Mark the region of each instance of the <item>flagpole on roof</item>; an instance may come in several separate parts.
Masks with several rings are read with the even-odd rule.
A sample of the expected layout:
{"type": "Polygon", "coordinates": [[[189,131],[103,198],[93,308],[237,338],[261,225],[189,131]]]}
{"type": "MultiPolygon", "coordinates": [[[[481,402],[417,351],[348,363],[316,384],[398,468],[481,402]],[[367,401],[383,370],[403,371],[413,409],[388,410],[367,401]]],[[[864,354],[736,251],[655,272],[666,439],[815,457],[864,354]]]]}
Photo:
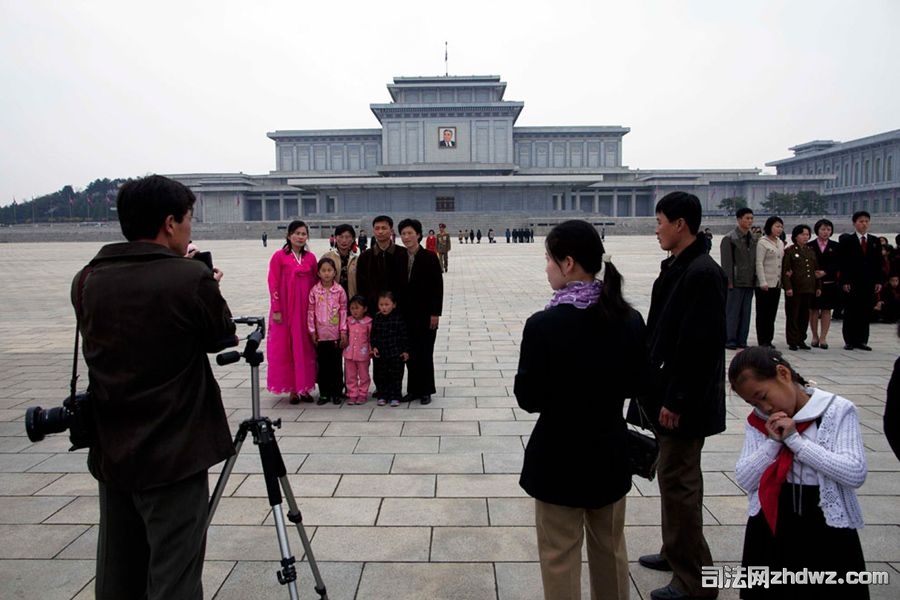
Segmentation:
{"type": "Polygon", "coordinates": [[[447,77],[449,72],[448,69],[448,43],[449,42],[445,41],[445,77],[447,77]]]}

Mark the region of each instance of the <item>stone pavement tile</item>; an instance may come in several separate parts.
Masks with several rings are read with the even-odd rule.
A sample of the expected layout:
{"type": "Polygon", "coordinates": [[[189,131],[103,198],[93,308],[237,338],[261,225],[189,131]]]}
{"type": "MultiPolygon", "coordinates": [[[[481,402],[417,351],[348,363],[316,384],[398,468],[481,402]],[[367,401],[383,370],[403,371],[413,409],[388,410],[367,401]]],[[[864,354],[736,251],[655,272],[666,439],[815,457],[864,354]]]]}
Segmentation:
{"type": "Polygon", "coordinates": [[[307,437],[319,437],[323,434],[329,423],[324,421],[314,422],[282,421],[281,427],[276,430],[279,441],[283,438],[288,437],[296,437],[300,436],[307,437]]]}
{"type": "Polygon", "coordinates": [[[60,510],[45,520],[46,523],[67,524],[76,524],[95,525],[99,523],[99,504],[97,496],[81,496],[76,498],[60,510]]]}
{"type": "Polygon", "coordinates": [[[433,454],[438,452],[439,438],[435,436],[412,437],[408,436],[405,437],[381,437],[375,438],[371,437],[361,438],[355,452],[380,454],[384,453],[405,454],[433,454]]]}
{"type": "Polygon", "coordinates": [[[363,571],[356,597],[360,600],[377,600],[389,598],[395,600],[488,600],[496,597],[494,571],[492,565],[485,563],[474,564],[396,563],[367,563],[363,571]]]}
{"type": "Polygon", "coordinates": [[[403,425],[403,429],[401,435],[406,436],[479,436],[479,423],[472,421],[442,421],[440,422],[408,422],[403,425]]]}
{"type": "Polygon", "coordinates": [[[378,526],[488,526],[487,506],[484,499],[408,498],[384,498],[378,518],[378,526]]]}
{"type": "Polygon", "coordinates": [[[466,409],[475,408],[477,403],[476,397],[472,394],[465,394],[457,397],[446,393],[447,388],[438,389],[438,393],[433,396],[433,402],[425,407],[417,403],[410,403],[407,407],[412,413],[417,410],[452,409],[466,409]]]}
{"type": "Polygon", "coordinates": [[[896,571],[896,566],[893,566],[889,563],[867,561],[866,568],[870,571],[877,571],[887,573],[889,581],[887,585],[869,585],[871,600],[895,600],[900,597],[900,571],[896,571]]]}
{"type": "MultiPolygon", "coordinates": [[[[262,466],[258,448],[251,440],[244,442],[239,455],[232,469],[232,473],[237,474],[257,473],[262,473],[262,466]]],[[[287,472],[292,473],[296,472],[300,467],[307,455],[305,454],[283,453],[282,456],[287,472]]],[[[220,473],[224,462],[216,465],[209,469],[210,473],[220,473]]],[[[279,450],[283,444],[279,442],[279,450]]]]}
{"type": "MultiPolygon", "coordinates": [[[[31,472],[75,473],[88,473],[86,456],[86,452],[80,451],[75,453],[55,454],[28,469],[31,472]]],[[[17,455],[0,455],[0,464],[6,456],[32,456],[30,455],[21,454],[17,455]]],[[[34,456],[45,456],[43,454],[34,456]]],[[[1,466],[0,470],[5,470],[1,466]]]]}
{"type": "Polygon", "coordinates": [[[327,437],[329,436],[382,437],[395,437],[400,435],[404,423],[398,422],[340,422],[330,424],[323,435],[327,437]]]}
{"type": "Polygon", "coordinates": [[[94,576],[95,564],[93,560],[54,560],[50,572],[46,561],[29,559],[27,560],[0,560],[0,589],[4,598],[20,600],[69,600],[91,583],[94,576]]]}
{"type": "Polygon", "coordinates": [[[308,457],[300,468],[299,473],[324,473],[347,474],[381,473],[385,474],[390,473],[394,455],[390,454],[315,454],[308,457]]]}
{"type": "Polygon", "coordinates": [[[327,453],[332,454],[339,453],[348,454],[353,452],[357,445],[359,440],[355,437],[335,437],[331,438],[317,437],[284,437],[279,440],[278,444],[280,451],[284,454],[310,454],[327,453]]]}
{"type": "Polygon", "coordinates": [[[534,427],[534,423],[525,421],[485,421],[481,423],[481,435],[486,436],[515,436],[530,435],[534,427]]]}
{"type": "Polygon", "coordinates": [[[267,500],[261,498],[235,497],[223,497],[218,504],[213,520],[213,524],[220,525],[258,525],[263,524],[271,510],[267,500]]]}
{"type": "Polygon", "coordinates": [[[705,471],[716,471],[733,472],[738,458],[740,454],[740,450],[724,452],[708,451],[704,450],[702,454],[702,469],[705,471]]]}
{"type": "Polygon", "coordinates": [[[740,562],[742,556],[745,524],[739,525],[725,525],[704,527],[704,534],[710,547],[714,561],[719,562],[740,562]]]}
{"type": "MultiPolygon", "coordinates": [[[[338,475],[324,474],[320,475],[292,474],[287,477],[291,488],[295,496],[311,496],[324,497],[332,496],[340,478],[338,475]]],[[[262,475],[248,475],[232,495],[236,497],[266,497],[267,495],[264,479],[262,475]]]]}
{"type": "Polygon", "coordinates": [[[900,491],[900,481],[897,477],[897,473],[876,472],[872,473],[868,473],[865,482],[857,491],[857,496],[886,495],[892,495],[896,496],[900,491]]]}
{"type": "Polygon", "coordinates": [[[511,411],[507,408],[476,408],[466,409],[462,408],[454,409],[449,408],[444,410],[443,421],[486,421],[493,420],[502,421],[511,420],[511,411]]]}
{"type": "MultiPolygon", "coordinates": [[[[57,435],[49,435],[38,442],[32,443],[22,451],[28,453],[67,453],[71,445],[68,435],[55,434],[57,435]]],[[[79,450],[78,454],[86,457],[86,450],[79,450]]],[[[19,439],[29,441],[26,436],[21,438],[3,438],[6,439],[19,439]]]]}
{"type": "MultiPolygon", "coordinates": [[[[719,524],[726,525],[745,525],[748,518],[748,499],[744,496],[711,496],[705,495],[703,504],[705,509],[710,513],[719,524]]],[[[867,514],[863,511],[864,516],[867,514]]]]}
{"type": "Polygon", "coordinates": [[[516,399],[508,396],[487,397],[479,396],[476,401],[476,408],[513,408],[517,406],[516,399]]]}
{"type": "MultiPolygon", "coordinates": [[[[11,454],[5,453],[0,455],[0,472],[7,473],[20,473],[33,469],[42,462],[47,461],[57,455],[44,453],[38,454],[33,454],[23,453],[11,454]]],[[[37,470],[33,472],[59,472],[57,471],[37,470]]]]}
{"type": "Polygon", "coordinates": [[[0,493],[6,496],[26,496],[34,494],[64,476],[58,474],[40,473],[0,473],[0,493]]]}
{"type": "MultiPolygon", "coordinates": [[[[26,437],[0,437],[0,453],[9,453],[28,452],[31,447],[35,446],[35,444],[31,443],[26,437]]],[[[44,446],[43,452],[54,452],[65,451],[66,448],[57,447],[52,449],[46,446],[44,446]]]]}
{"type": "MultiPolygon", "coordinates": [[[[877,496],[861,495],[858,497],[862,510],[862,514],[866,527],[873,525],[891,525],[896,523],[898,510],[897,505],[897,499],[895,495],[881,495],[877,496]]],[[[900,542],[900,531],[898,531],[898,542],[900,542]]]]}
{"type": "Polygon", "coordinates": [[[513,473],[517,474],[521,473],[524,459],[524,450],[520,452],[508,453],[484,453],[484,465],[485,473],[513,473]]]}
{"type": "Polygon", "coordinates": [[[391,473],[419,473],[430,474],[453,473],[484,473],[481,455],[469,454],[462,455],[444,454],[440,455],[430,454],[426,455],[406,454],[397,454],[391,468],[391,473]]]}
{"type": "Polygon", "coordinates": [[[891,452],[883,451],[875,452],[869,451],[867,454],[867,465],[869,474],[881,471],[888,471],[896,473],[900,466],[895,455],[891,452]]]}
{"type": "MultiPolygon", "coordinates": [[[[281,567],[276,563],[257,561],[241,561],[227,574],[227,578],[216,588],[208,590],[204,579],[204,598],[213,598],[210,593],[215,592],[214,600],[281,600],[288,597],[288,589],[277,581],[276,574],[281,567]]],[[[363,563],[346,563],[322,562],[316,562],[329,597],[335,600],[354,598],[358,586],[363,563]]],[[[297,576],[297,589],[300,598],[319,598],[314,590],[315,582],[309,564],[305,562],[299,562],[295,565],[297,576]]]]}
{"type": "Polygon", "coordinates": [[[311,543],[316,560],[331,561],[402,562],[406,561],[425,562],[429,561],[429,550],[431,538],[431,527],[333,527],[324,526],[318,527],[311,543]]]}
{"type": "Polygon", "coordinates": [[[323,421],[330,422],[361,422],[368,421],[371,415],[373,408],[369,408],[369,403],[374,407],[374,402],[371,398],[365,406],[345,406],[330,408],[334,405],[326,405],[303,409],[303,411],[295,420],[299,422],[319,422],[323,421]]]}
{"type": "MultiPolygon", "coordinates": [[[[231,497],[234,493],[245,481],[249,475],[237,473],[232,473],[226,482],[222,497],[231,497]]],[[[210,471],[208,478],[208,482],[210,494],[213,494],[215,489],[219,482],[221,475],[210,471]]]]}
{"type": "Polygon", "coordinates": [[[79,536],[70,544],[63,549],[56,558],[69,560],[70,559],[94,559],[96,556],[97,543],[99,528],[97,524],[92,524],[79,536]]]}
{"type": "Polygon", "coordinates": [[[867,525],[859,533],[864,555],[868,562],[900,562],[900,545],[898,541],[900,534],[896,525],[867,525]]]}
{"type": "Polygon", "coordinates": [[[491,526],[534,526],[535,522],[534,509],[535,511],[535,501],[531,498],[488,498],[488,511],[491,526]]]}
{"type": "MultiPolygon", "coordinates": [[[[633,525],[626,525],[625,530],[627,549],[630,560],[636,561],[638,556],[659,552],[661,547],[662,542],[660,526],[658,524],[653,526],[633,525]]],[[[633,566],[631,571],[634,572],[633,566]]]]}
{"type": "Polygon", "coordinates": [[[890,452],[891,450],[890,446],[886,438],[885,438],[880,434],[874,434],[866,436],[864,433],[863,440],[864,447],[868,450],[874,452],[890,452]]]}
{"type": "Polygon", "coordinates": [[[704,489],[704,497],[709,496],[717,496],[728,495],[745,497],[746,493],[735,483],[733,470],[726,472],[714,472],[707,471],[703,473],[704,489]]]}
{"type": "Polygon", "coordinates": [[[525,411],[517,407],[513,409],[513,413],[516,421],[536,421],[539,415],[536,413],[529,413],[525,411]]]}
{"type": "MultiPolygon", "coordinates": [[[[382,410],[374,411],[370,420],[371,422],[394,421],[402,421],[406,422],[411,421],[419,422],[424,421],[441,421],[443,410],[434,406],[439,400],[433,396],[433,401],[430,410],[425,408],[419,407],[415,410],[382,410]]],[[[445,399],[440,399],[441,404],[445,402],[445,399]]],[[[374,400],[369,401],[374,403],[374,400]]]]}
{"type": "MultiPolygon", "coordinates": [[[[232,571],[237,563],[233,561],[212,561],[208,560],[204,562],[202,581],[204,595],[204,599],[211,600],[214,596],[216,592],[232,571]]],[[[80,597],[73,600],[82,600],[80,597]]],[[[92,595],[90,600],[95,600],[92,595]]]]}
{"type": "MultiPolygon", "coordinates": [[[[632,551],[629,545],[630,571],[633,585],[644,594],[638,595],[632,593],[631,597],[636,599],[641,598],[648,600],[650,591],[664,586],[668,584],[671,578],[671,574],[663,572],[650,570],[641,566],[637,562],[638,554],[632,551]]],[[[738,600],[739,596],[739,590],[735,589],[721,589],[718,594],[718,600],[738,600]]],[[[713,554],[716,566],[728,564],[717,560],[713,554]]],[[[730,566],[737,566],[738,563],[731,563],[730,566]]],[[[658,548],[653,552],[658,552],[658,548]]]]}
{"type": "MultiPolygon", "coordinates": [[[[382,498],[314,498],[296,497],[297,506],[303,517],[303,522],[307,527],[324,525],[345,526],[349,525],[362,526],[370,526],[375,524],[382,502],[382,498]]],[[[270,513],[263,524],[274,525],[274,518],[270,513]]],[[[287,503],[285,503],[282,514],[287,515],[287,503]]],[[[288,527],[292,527],[291,523],[287,522],[288,527]]]]}
{"type": "Polygon", "coordinates": [[[0,524],[34,524],[43,522],[74,500],[72,496],[33,497],[17,496],[0,496],[0,524]]]}
{"type": "Polygon", "coordinates": [[[437,497],[518,497],[527,496],[518,484],[519,475],[498,474],[466,475],[438,474],[437,479],[437,497]]]}
{"type": "MultiPolygon", "coordinates": [[[[276,570],[281,559],[276,528],[271,525],[248,526],[242,525],[214,525],[208,530],[206,560],[218,560],[237,561],[250,559],[269,562],[272,568],[276,570]]],[[[286,522],[287,537],[292,554],[299,560],[303,553],[300,537],[292,523],[286,522]]],[[[308,536],[313,536],[316,528],[305,526],[308,536]]]]}
{"type": "MultiPolygon", "coordinates": [[[[476,386],[461,386],[444,388],[444,395],[448,398],[474,398],[480,395],[489,396],[496,396],[506,394],[508,390],[505,386],[501,385],[490,386],[483,386],[480,384],[476,386]]],[[[468,417],[464,420],[471,420],[468,417]]]]}
{"type": "Polygon", "coordinates": [[[386,475],[343,475],[334,496],[371,497],[433,497],[435,493],[435,475],[421,474],[390,474],[386,475]]]}
{"type": "Polygon", "coordinates": [[[441,436],[440,441],[440,453],[444,454],[451,453],[514,453],[523,450],[521,439],[516,436],[501,435],[489,436],[483,433],[479,436],[441,436]]]}
{"type": "Polygon", "coordinates": [[[533,527],[493,527],[436,527],[433,534],[431,558],[432,562],[463,562],[538,561],[536,535],[533,527]]]}
{"type": "Polygon", "coordinates": [[[0,524],[0,538],[3,542],[0,546],[0,559],[48,559],[53,558],[88,529],[83,525],[29,524],[0,524]]]}

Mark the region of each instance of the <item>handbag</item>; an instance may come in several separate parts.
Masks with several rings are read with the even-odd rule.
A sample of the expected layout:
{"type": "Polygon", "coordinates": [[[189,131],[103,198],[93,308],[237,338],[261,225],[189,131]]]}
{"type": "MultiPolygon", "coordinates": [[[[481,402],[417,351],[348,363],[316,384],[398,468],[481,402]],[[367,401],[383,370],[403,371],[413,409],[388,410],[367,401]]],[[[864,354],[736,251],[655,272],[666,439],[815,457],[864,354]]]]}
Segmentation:
{"type": "Polygon", "coordinates": [[[629,416],[628,423],[635,423],[638,427],[650,431],[653,435],[647,435],[631,427],[627,428],[627,448],[631,475],[636,475],[651,481],[655,478],[659,457],[659,445],[653,424],[647,416],[637,399],[632,399],[628,410],[629,416]],[[632,418],[636,418],[636,423],[632,418]]]}

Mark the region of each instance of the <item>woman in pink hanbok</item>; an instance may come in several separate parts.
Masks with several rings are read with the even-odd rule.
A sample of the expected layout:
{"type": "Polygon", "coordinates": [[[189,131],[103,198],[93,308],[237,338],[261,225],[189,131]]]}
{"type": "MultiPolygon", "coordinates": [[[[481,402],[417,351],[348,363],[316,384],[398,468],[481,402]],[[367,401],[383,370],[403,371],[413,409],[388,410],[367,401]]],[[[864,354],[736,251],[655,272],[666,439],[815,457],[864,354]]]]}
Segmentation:
{"type": "Polygon", "coordinates": [[[308,295],[317,280],[317,259],[307,248],[308,228],[304,221],[295,220],[288,225],[285,247],[273,254],[269,262],[268,283],[270,298],[269,328],[267,342],[267,389],[275,394],[289,393],[290,404],[298,404],[301,400],[312,403],[311,392],[316,384],[316,353],[314,344],[307,330],[308,295]]]}

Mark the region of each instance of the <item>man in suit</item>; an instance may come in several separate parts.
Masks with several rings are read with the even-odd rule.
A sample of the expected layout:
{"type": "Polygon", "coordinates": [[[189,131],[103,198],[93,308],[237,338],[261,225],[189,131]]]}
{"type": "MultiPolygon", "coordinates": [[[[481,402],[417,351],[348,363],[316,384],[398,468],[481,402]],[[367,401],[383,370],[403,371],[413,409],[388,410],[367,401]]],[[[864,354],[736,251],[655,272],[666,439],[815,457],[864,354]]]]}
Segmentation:
{"type": "Polygon", "coordinates": [[[880,292],[884,279],[881,248],[877,238],[868,234],[871,215],[866,211],[857,211],[852,217],[855,232],[842,234],[839,239],[840,273],[839,279],[844,295],[845,304],[842,332],[845,343],[844,350],[860,349],[867,351],[872,351],[867,344],[869,336],[869,318],[877,296],[880,292]]]}
{"type": "Polygon", "coordinates": [[[443,148],[455,148],[455,141],[453,138],[453,134],[452,130],[448,129],[444,129],[442,132],[442,138],[439,143],[439,146],[443,148]]]}

